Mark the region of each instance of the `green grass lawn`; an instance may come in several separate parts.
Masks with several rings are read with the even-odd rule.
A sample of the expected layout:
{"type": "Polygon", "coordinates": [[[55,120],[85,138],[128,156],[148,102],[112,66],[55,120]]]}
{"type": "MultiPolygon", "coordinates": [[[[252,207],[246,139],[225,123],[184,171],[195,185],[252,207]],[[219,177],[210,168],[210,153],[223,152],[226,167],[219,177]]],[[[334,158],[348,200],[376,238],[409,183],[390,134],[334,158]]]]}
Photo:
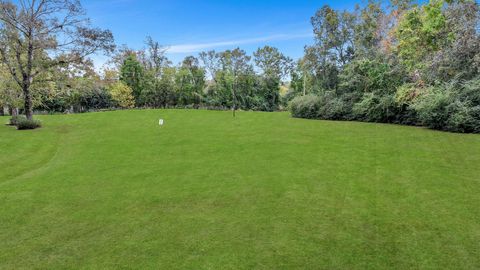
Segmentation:
{"type": "MultiPolygon", "coordinates": [[[[445,133],[410,127],[377,124],[313,121],[290,118],[289,113],[268,113],[240,112],[235,120],[230,112],[159,110],[146,110],[51,116],[41,116],[44,128],[33,131],[20,131],[0,125],[0,269],[116,269],[120,268],[151,269],[480,269],[480,136],[445,133]],[[166,118],[166,126],[158,127],[159,117],[166,118]]],[[[7,122],[7,117],[1,117],[0,123],[7,122]]]]}

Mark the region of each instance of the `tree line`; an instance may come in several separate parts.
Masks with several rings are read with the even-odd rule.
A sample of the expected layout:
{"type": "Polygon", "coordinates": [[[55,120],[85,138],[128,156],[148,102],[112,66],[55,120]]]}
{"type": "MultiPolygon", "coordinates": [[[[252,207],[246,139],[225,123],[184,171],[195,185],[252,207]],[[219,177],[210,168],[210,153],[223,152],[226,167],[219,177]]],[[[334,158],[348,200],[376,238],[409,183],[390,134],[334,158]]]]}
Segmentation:
{"type": "Polygon", "coordinates": [[[480,62],[479,9],[475,1],[455,1],[433,0],[419,5],[407,0],[393,0],[386,6],[381,2],[369,1],[366,5],[357,7],[354,11],[341,11],[325,6],[318,10],[311,20],[315,35],[315,44],[306,48],[304,57],[298,63],[292,77],[292,94],[293,100],[290,107],[293,115],[297,117],[337,120],[356,120],[360,121],[422,125],[436,129],[458,132],[480,132],[480,62]]]}
{"type": "Polygon", "coordinates": [[[6,108],[12,116],[23,113],[29,121],[33,119],[33,112],[85,112],[95,110],[118,108],[169,108],[174,107],[197,108],[232,109],[274,111],[280,107],[280,88],[289,74],[293,61],[275,48],[267,46],[258,49],[252,56],[239,48],[218,52],[213,51],[203,52],[196,56],[189,56],[176,66],[166,56],[167,48],[148,36],[143,50],[134,50],[125,46],[116,47],[111,31],[91,27],[79,0],[54,0],[20,1],[16,5],[13,1],[3,0],[0,4],[0,78],[0,102],[2,114],[6,108]],[[105,53],[111,57],[108,63],[102,70],[96,70],[89,56],[96,53],[105,53]]]}
{"type": "Polygon", "coordinates": [[[296,62],[280,52],[277,48],[266,46],[249,55],[239,48],[219,52],[209,51],[186,57],[181,63],[175,65],[165,56],[168,49],[148,36],[143,50],[134,50],[125,46],[116,47],[111,32],[91,26],[78,0],[22,1],[18,6],[10,1],[0,1],[0,104],[14,115],[20,111],[32,120],[33,111],[54,112],[79,112],[115,108],[199,108],[274,111],[288,107],[294,117],[336,120],[350,120],[421,125],[437,129],[459,132],[480,132],[480,67],[479,10],[476,1],[433,0],[420,4],[407,0],[369,1],[350,10],[336,10],[327,5],[320,8],[311,19],[315,39],[313,45],[305,47],[305,55],[296,62]],[[104,52],[111,56],[108,65],[99,72],[87,57],[97,52],[104,52]]]}
{"type": "Polygon", "coordinates": [[[280,88],[292,67],[293,61],[281,53],[278,49],[268,46],[259,49],[251,56],[239,48],[218,52],[214,51],[202,52],[197,56],[188,56],[178,65],[172,65],[165,55],[166,49],[149,37],[146,43],[146,49],[137,51],[124,47],[119,50],[112,60],[115,68],[105,71],[110,73],[112,78],[118,78],[117,82],[109,87],[114,101],[120,102],[121,97],[130,100],[120,107],[130,107],[164,108],[175,107],[234,109],[272,111],[278,110],[281,101],[280,96],[280,88]],[[115,96],[116,92],[122,92],[126,94],[115,96]]]}

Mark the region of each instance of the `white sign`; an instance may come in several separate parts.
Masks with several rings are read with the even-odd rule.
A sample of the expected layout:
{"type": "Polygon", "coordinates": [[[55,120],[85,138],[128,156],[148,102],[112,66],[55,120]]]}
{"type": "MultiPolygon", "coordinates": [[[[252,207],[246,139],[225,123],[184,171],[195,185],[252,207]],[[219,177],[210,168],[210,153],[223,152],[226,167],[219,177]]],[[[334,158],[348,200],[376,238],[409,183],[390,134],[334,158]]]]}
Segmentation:
{"type": "Polygon", "coordinates": [[[159,125],[162,126],[164,125],[164,120],[162,119],[159,120],[159,125]]]}

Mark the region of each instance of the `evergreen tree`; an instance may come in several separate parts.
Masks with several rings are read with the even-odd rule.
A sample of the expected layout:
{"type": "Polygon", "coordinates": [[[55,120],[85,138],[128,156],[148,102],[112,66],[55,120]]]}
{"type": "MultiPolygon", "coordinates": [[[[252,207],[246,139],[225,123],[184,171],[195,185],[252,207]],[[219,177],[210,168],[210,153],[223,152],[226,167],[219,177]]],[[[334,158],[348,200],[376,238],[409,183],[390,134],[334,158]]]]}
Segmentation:
{"type": "Polygon", "coordinates": [[[142,66],[134,54],[129,54],[124,61],[120,69],[120,80],[132,89],[135,100],[139,100],[142,92],[144,90],[145,80],[145,74],[144,70],[142,66]]]}

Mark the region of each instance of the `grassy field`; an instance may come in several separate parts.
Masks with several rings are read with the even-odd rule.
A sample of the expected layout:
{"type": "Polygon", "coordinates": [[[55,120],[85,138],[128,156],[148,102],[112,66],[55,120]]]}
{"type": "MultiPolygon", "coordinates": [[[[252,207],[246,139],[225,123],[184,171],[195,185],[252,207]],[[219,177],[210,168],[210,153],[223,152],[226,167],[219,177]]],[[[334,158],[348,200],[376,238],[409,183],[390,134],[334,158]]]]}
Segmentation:
{"type": "Polygon", "coordinates": [[[293,119],[286,113],[240,112],[235,120],[229,112],[157,110],[111,112],[74,115],[42,116],[44,128],[33,131],[19,131],[0,125],[0,269],[116,269],[120,268],[153,269],[480,269],[480,136],[443,133],[413,127],[345,122],[330,122],[293,119]],[[166,118],[166,126],[158,127],[159,117],[166,118]]]}

